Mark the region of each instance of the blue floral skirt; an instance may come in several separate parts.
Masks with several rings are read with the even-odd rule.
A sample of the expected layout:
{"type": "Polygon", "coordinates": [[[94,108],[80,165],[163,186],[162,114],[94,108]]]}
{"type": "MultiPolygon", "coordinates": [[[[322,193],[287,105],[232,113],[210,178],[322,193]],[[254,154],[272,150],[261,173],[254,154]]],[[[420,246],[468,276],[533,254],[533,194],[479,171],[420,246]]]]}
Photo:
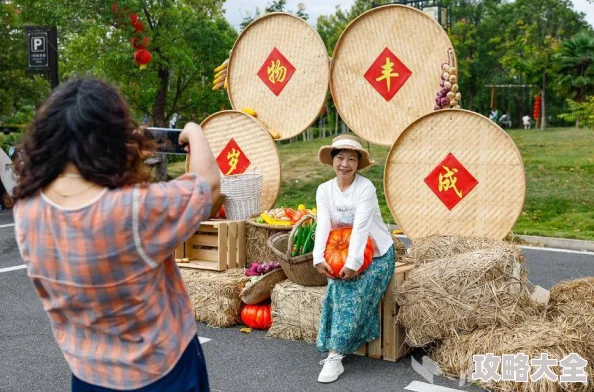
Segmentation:
{"type": "Polygon", "coordinates": [[[353,353],[363,344],[374,340],[380,337],[378,310],[378,305],[394,272],[395,267],[394,250],[393,246],[382,256],[374,258],[369,267],[360,275],[352,280],[328,279],[327,291],[322,310],[319,329],[316,341],[317,348],[323,352],[332,350],[343,355],[353,353]]]}

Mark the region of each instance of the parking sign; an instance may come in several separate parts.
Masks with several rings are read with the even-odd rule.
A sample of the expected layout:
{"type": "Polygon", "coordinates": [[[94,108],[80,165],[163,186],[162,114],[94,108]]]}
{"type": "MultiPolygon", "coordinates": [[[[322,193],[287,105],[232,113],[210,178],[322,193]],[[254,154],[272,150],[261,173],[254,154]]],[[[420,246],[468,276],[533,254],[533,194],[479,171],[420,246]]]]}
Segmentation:
{"type": "Polygon", "coordinates": [[[49,59],[48,40],[48,36],[47,32],[42,32],[28,31],[28,67],[38,69],[42,68],[45,69],[49,68],[49,59]]]}

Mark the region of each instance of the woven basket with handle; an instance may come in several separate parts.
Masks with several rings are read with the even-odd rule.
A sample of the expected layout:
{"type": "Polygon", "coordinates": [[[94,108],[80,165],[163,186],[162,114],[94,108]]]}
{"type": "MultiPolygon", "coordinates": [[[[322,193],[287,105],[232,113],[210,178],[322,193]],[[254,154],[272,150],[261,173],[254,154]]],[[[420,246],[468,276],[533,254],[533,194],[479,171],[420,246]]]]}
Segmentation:
{"type": "Polygon", "coordinates": [[[295,257],[291,256],[291,251],[293,243],[293,239],[299,227],[306,221],[310,219],[316,219],[311,215],[305,215],[300,220],[293,228],[289,234],[280,232],[273,235],[269,238],[267,244],[273,253],[277,256],[283,270],[289,279],[297,284],[305,286],[322,286],[327,284],[327,277],[319,273],[313,265],[313,252],[295,257]]]}

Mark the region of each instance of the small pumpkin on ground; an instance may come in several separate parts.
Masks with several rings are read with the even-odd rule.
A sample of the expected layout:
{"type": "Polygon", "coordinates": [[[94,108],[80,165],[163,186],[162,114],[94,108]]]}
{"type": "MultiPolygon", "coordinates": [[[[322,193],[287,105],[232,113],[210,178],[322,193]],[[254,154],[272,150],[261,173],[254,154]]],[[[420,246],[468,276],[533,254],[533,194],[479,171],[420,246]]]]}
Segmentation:
{"type": "Polygon", "coordinates": [[[272,324],[271,311],[271,304],[258,304],[256,305],[245,305],[241,312],[241,319],[244,324],[249,327],[256,329],[266,329],[270,328],[272,324]]]}

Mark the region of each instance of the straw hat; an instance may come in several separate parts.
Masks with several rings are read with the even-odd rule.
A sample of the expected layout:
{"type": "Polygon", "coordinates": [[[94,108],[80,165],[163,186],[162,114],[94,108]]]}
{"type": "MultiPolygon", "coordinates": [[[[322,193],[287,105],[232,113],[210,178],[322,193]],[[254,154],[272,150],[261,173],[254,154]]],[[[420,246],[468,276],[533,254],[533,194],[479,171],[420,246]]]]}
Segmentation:
{"type": "Polygon", "coordinates": [[[333,160],[331,153],[334,150],[347,150],[358,151],[361,155],[359,161],[357,170],[362,170],[374,164],[374,163],[371,159],[369,152],[362,147],[360,139],[354,136],[348,135],[343,135],[333,138],[332,145],[322,146],[319,151],[318,156],[319,160],[322,164],[326,164],[332,166],[333,160]]]}

